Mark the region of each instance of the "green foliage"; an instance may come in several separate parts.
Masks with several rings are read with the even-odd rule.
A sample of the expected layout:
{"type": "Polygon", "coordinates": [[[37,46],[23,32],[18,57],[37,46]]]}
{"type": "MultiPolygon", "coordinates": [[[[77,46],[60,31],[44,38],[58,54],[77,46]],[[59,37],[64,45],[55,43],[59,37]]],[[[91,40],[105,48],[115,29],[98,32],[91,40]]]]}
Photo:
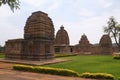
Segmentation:
{"type": "Polygon", "coordinates": [[[95,79],[108,80],[114,80],[114,76],[110,74],[104,73],[91,73],[85,72],[87,73],[82,73],[80,76],[83,78],[90,78],[95,79]]]}
{"type": "Polygon", "coordinates": [[[101,73],[108,73],[114,75],[115,77],[119,77],[120,75],[120,60],[117,60],[113,59],[113,56],[104,56],[106,55],[99,56],[101,55],[97,56],[99,55],[94,56],[96,55],[86,56],[82,55],[80,56],[76,56],[62,57],[64,59],[69,59],[70,61],[60,63],[45,65],[44,66],[56,68],[64,68],[68,69],[73,70],[79,73],[89,72],[94,73],[100,72],[101,73]]]}
{"type": "Polygon", "coordinates": [[[78,76],[80,75],[76,72],[68,69],[56,68],[45,67],[37,66],[32,66],[20,65],[17,65],[13,66],[13,69],[23,71],[35,72],[40,73],[52,74],[56,75],[69,76],[78,76]]]}
{"type": "Polygon", "coordinates": [[[80,74],[72,70],[59,68],[52,68],[48,67],[36,66],[32,66],[20,65],[16,65],[12,67],[14,68],[12,69],[23,71],[35,72],[40,73],[50,74],[57,75],[68,76],[72,76],[86,78],[100,79],[104,80],[102,79],[114,80],[114,76],[110,74],[104,73],[84,73],[80,74]]]}
{"type": "Polygon", "coordinates": [[[120,80],[120,77],[118,77],[118,80],[120,80]]]}
{"type": "Polygon", "coordinates": [[[56,58],[61,57],[65,57],[72,56],[76,56],[76,54],[55,54],[55,56],[56,58]]]}
{"type": "Polygon", "coordinates": [[[8,4],[12,11],[14,11],[14,9],[19,9],[20,4],[19,0],[0,0],[0,6],[7,4],[8,4]]]}

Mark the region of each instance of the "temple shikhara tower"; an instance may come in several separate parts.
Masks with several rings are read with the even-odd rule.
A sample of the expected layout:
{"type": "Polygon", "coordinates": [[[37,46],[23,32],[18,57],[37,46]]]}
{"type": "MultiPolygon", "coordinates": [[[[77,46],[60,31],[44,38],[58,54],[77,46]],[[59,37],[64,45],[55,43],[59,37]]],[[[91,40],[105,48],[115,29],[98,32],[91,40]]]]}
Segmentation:
{"type": "Polygon", "coordinates": [[[32,13],[32,15],[27,19],[26,24],[24,28],[24,39],[18,39],[10,40],[6,41],[6,49],[5,54],[6,52],[6,58],[9,59],[20,59],[37,60],[46,59],[50,59],[54,58],[54,46],[53,48],[54,40],[54,26],[52,21],[50,17],[47,16],[49,15],[43,12],[39,11],[37,12],[32,13]]]}
{"type": "Polygon", "coordinates": [[[102,36],[99,43],[101,50],[101,54],[108,54],[106,55],[111,54],[113,53],[113,49],[112,42],[109,36],[110,35],[106,35],[106,34],[102,36]]]}
{"type": "Polygon", "coordinates": [[[72,49],[70,45],[69,44],[69,37],[67,31],[65,30],[63,24],[58,31],[56,35],[55,42],[55,46],[54,44],[55,49],[55,53],[68,53],[72,52],[72,49]]]}
{"type": "Polygon", "coordinates": [[[86,35],[84,33],[81,37],[80,41],[78,42],[80,43],[75,46],[76,48],[75,47],[76,50],[75,51],[79,53],[83,53],[81,54],[87,53],[91,54],[91,52],[93,45],[89,43],[89,41],[86,35]]]}
{"type": "Polygon", "coordinates": [[[64,29],[63,24],[58,31],[56,35],[55,42],[55,44],[59,44],[62,45],[60,44],[69,45],[69,37],[67,31],[64,29]]]}

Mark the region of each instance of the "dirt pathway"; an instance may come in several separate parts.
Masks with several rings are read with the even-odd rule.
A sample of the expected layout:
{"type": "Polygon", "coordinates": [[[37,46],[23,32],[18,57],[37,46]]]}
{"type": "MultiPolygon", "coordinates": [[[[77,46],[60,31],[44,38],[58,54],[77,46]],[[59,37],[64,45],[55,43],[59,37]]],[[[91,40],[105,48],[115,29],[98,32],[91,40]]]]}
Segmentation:
{"type": "Polygon", "coordinates": [[[0,62],[0,80],[92,80],[90,79],[86,79],[74,77],[59,76],[55,75],[42,74],[29,72],[25,72],[12,70],[12,66],[15,64],[7,63],[0,62]]]}

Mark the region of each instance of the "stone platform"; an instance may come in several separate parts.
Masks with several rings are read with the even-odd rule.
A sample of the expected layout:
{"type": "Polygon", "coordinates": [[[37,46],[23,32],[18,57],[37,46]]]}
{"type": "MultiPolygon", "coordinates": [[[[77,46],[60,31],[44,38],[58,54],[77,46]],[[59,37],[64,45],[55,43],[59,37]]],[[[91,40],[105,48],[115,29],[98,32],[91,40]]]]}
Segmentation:
{"type": "Polygon", "coordinates": [[[10,60],[2,58],[1,57],[0,62],[11,63],[19,64],[32,65],[43,65],[50,64],[63,62],[70,61],[70,60],[65,59],[61,59],[57,58],[48,60],[34,61],[28,60],[30,61],[26,60],[10,60]]]}

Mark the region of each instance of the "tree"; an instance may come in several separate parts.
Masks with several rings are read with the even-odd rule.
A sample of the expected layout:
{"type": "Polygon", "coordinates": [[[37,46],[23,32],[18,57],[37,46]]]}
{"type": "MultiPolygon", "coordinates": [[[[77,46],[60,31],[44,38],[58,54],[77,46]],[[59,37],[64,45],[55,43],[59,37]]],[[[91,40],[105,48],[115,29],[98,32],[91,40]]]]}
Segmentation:
{"type": "Polygon", "coordinates": [[[120,24],[118,24],[118,23],[115,19],[114,17],[110,17],[108,23],[107,21],[107,26],[104,27],[104,32],[108,33],[109,36],[111,36],[111,38],[114,38],[115,42],[119,49],[119,53],[120,51],[120,24]]]}
{"type": "Polygon", "coordinates": [[[7,4],[14,13],[14,9],[19,9],[20,4],[19,0],[0,0],[0,6],[7,4]]]}

